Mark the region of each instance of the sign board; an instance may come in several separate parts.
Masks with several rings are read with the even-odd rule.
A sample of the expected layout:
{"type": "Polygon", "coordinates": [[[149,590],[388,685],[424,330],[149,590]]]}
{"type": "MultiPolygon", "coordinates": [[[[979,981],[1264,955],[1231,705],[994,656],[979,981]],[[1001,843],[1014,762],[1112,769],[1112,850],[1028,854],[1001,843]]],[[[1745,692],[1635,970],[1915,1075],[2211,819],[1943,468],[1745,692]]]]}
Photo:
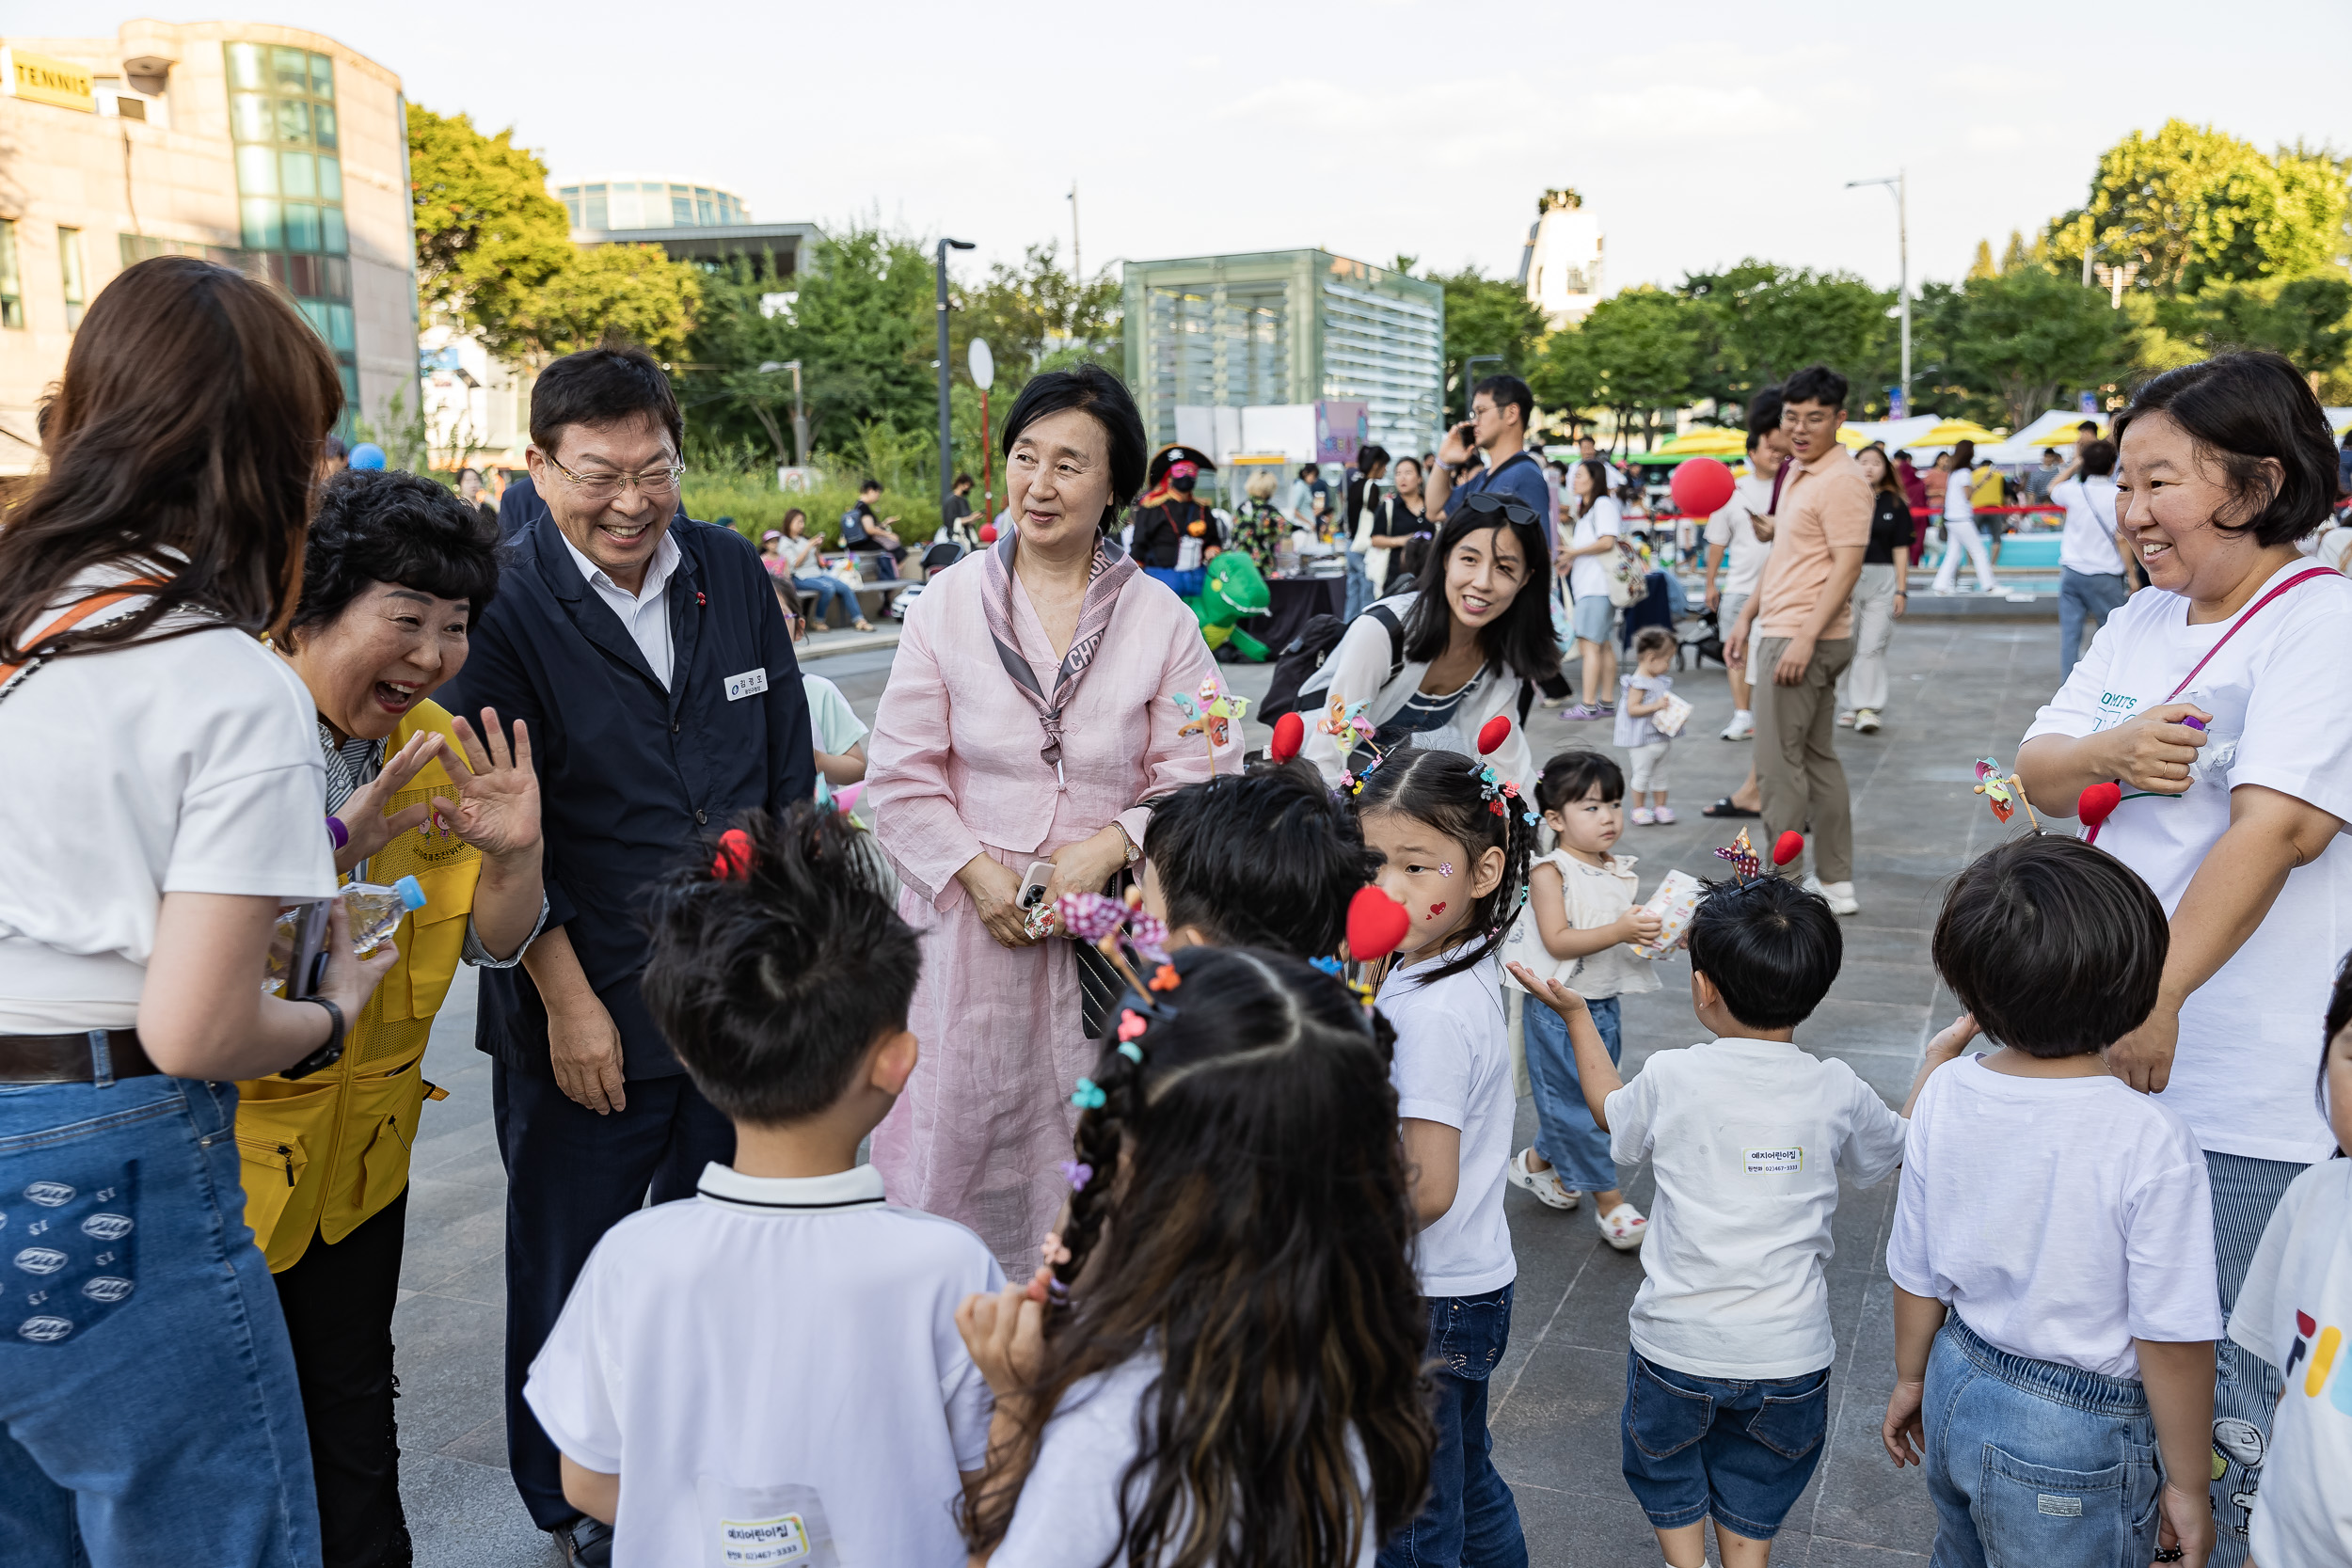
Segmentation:
{"type": "Polygon", "coordinates": [[[0,46],[0,89],[16,98],[94,114],[97,110],[92,73],[87,70],[61,59],[0,46]]]}
{"type": "Polygon", "coordinates": [[[1315,444],[1314,460],[1319,466],[1336,465],[1343,467],[1352,465],[1368,434],[1368,404],[1361,401],[1326,400],[1315,404],[1315,444]]]}
{"type": "Polygon", "coordinates": [[[1891,421],[1910,418],[1907,400],[1902,386],[1898,385],[1887,387],[1888,409],[1888,418],[1891,421]]]}
{"type": "Polygon", "coordinates": [[[2100,412],[2098,395],[2095,391],[2083,390],[2078,393],[2077,411],[2086,416],[2094,416],[2100,412]]]}
{"type": "Polygon", "coordinates": [[[993,363],[992,351],[983,339],[975,338],[968,343],[967,365],[972,380],[981,391],[992,389],[993,377],[993,363]]]}

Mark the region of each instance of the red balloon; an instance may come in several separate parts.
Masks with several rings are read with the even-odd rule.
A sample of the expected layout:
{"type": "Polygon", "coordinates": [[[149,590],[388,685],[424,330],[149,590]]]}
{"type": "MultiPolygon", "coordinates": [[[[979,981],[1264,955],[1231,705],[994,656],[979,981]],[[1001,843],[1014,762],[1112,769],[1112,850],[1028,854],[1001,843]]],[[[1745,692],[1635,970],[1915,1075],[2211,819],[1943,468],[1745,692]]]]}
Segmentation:
{"type": "Polygon", "coordinates": [[[1794,829],[1784,832],[1776,841],[1772,852],[1772,862],[1775,866],[1786,866],[1803,854],[1804,846],[1804,834],[1794,829]]]}
{"type": "Polygon", "coordinates": [[[995,526],[992,523],[983,525],[978,531],[977,537],[983,545],[993,545],[999,536],[995,526]]]}
{"type": "Polygon", "coordinates": [[[1477,736],[1477,748],[1481,756],[1489,754],[1501,747],[1511,734],[1512,721],[1505,715],[1496,715],[1483,726],[1477,736]]]}
{"type": "Polygon", "coordinates": [[[2095,784],[2082,791],[2078,799],[2076,815],[2079,820],[2087,826],[2095,828],[2106,820],[2122,801],[2121,784],[2110,781],[2095,784]]]}
{"type": "Polygon", "coordinates": [[[1671,496],[1677,508],[1687,515],[1706,515],[1719,510],[1728,502],[1734,492],[1735,483],[1729,467],[1714,458],[1699,457],[1687,460],[1676,467],[1670,482],[1671,496]]]}
{"type": "Polygon", "coordinates": [[[1410,929],[1411,918],[1406,907],[1374,885],[1359,889],[1351,900],[1346,926],[1349,957],[1357,961],[1367,961],[1386,956],[1396,948],[1410,929]]]}
{"type": "Polygon", "coordinates": [[[1279,716],[1274,724],[1269,754],[1276,762],[1286,762],[1297,756],[1303,744],[1305,721],[1297,712],[1292,711],[1279,716]]]}

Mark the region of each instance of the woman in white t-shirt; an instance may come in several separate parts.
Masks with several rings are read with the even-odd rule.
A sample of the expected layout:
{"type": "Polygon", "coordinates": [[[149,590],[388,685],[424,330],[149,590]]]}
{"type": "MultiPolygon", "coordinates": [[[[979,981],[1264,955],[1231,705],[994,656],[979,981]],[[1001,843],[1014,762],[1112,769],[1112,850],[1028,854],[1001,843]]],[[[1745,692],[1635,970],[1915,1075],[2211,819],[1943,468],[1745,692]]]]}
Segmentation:
{"type": "Polygon", "coordinates": [[[272,1275],[245,1222],[234,1080],[328,1066],[397,950],[356,961],[338,905],[318,994],[294,1002],[262,994],[263,961],[282,899],[327,899],[337,889],[311,704],[299,679],[255,638],[292,611],[322,445],[342,403],[338,371],[323,342],[281,295],[224,267],[176,256],[139,262],[101,292],[76,335],[43,429],[46,478],[0,531],[0,1176],[14,1272],[0,1315],[0,1535],[38,1560],[234,1562],[289,1568],[320,1560],[319,1527],[294,1368],[272,1275]]]}
{"type": "Polygon", "coordinates": [[[1615,607],[1611,595],[1610,553],[1618,548],[1623,528],[1622,510],[1609,492],[1607,467],[1597,459],[1580,462],[1571,472],[1575,522],[1569,544],[1559,552],[1559,562],[1566,570],[1572,626],[1581,661],[1582,701],[1563,713],[1563,719],[1574,721],[1613,717],[1618,673],[1614,637],[1615,607]]]}
{"type": "Polygon", "coordinates": [[[1949,473],[1943,494],[1943,514],[1946,538],[1932,592],[1945,595],[1956,591],[1959,564],[1963,551],[1975,568],[1979,591],[1989,594],[1998,591],[1987,549],[1974,520],[1970,470],[1975,459],[1974,442],[1963,438],[1951,451],[1949,473]]]}
{"type": "MultiPolygon", "coordinates": [[[[2119,420],[2122,528],[2151,582],[2107,619],[2065,685],[2029,728],[2016,762],[2031,800],[2047,815],[2072,816],[2087,788],[2122,797],[2092,834],[2154,890],[2170,915],[2171,944],[2156,1011],[2108,1052],[2111,1068],[2136,1089],[2162,1095],[2196,1132],[2210,1169],[2222,1309],[2229,1310],[2265,1222],[2294,1176],[2334,1147],[2310,1099],[2308,1052],[2327,1007],[2328,980],[2352,921],[2352,855],[2340,835],[2352,816],[2352,580],[2302,559],[2295,542],[2322,523],[2336,488],[2332,444],[2326,420],[2302,376],[2276,354],[2232,354],[2152,380],[2119,420]]],[[[2223,1345],[2216,1417],[2266,1433],[2280,1386],[2276,1372],[2223,1345]]],[[[2219,1446],[2229,1469],[2214,1485],[2223,1560],[2236,1562],[2262,1459],[2259,1445],[2219,1446]]]]}
{"type": "Polygon", "coordinates": [[[2085,631],[2094,632],[2129,595],[2132,577],[2117,545],[2117,486],[2113,475],[2119,454],[2115,442],[2102,439],[2088,442],[2052,482],[2048,499],[2065,509],[2059,556],[2060,577],[2059,609],[2061,684],[2068,678],[2079,658],[2085,631]]]}
{"type": "Polygon", "coordinates": [[[964,1527],[974,1560],[1001,1568],[1095,1568],[1104,1562],[1169,1562],[1195,1529],[1263,1560],[1373,1568],[1379,1546],[1409,1521],[1429,1482],[1435,1438],[1421,1389],[1426,1322],[1407,1255],[1414,1223],[1388,1074],[1388,1031],[1336,980],[1297,960],[1260,950],[1184,948],[1123,1003],[1120,1023],[1073,1099],[1081,1105],[1069,1205],[1034,1279],[964,1301],[957,1323],[996,1398],[985,1472],[971,1488],[964,1527]]]}

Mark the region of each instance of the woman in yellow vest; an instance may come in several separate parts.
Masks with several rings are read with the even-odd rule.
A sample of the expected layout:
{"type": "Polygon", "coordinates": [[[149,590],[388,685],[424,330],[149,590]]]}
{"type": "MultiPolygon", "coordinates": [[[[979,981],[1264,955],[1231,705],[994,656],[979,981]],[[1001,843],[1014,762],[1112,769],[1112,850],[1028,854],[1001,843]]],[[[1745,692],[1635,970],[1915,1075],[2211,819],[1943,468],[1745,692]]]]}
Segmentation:
{"type": "Polygon", "coordinates": [[[401,472],[344,471],[325,489],[306,548],[301,602],[280,649],[312,698],[327,779],[326,824],[342,879],[388,885],[412,876],[426,897],[395,931],[399,958],[350,1028],[338,1063],[298,1081],[273,1076],[241,1084],[236,1127],[246,1191],[246,1218],[274,1275],[294,1348],[314,1465],[326,1568],[405,1568],[412,1558],[397,1485],[390,1326],[400,1270],[409,1164],[423,1100],[442,1095],[421,1076],[430,1025],[461,962],[501,967],[516,962],[544,920],[538,793],[524,721],[514,721],[511,752],[497,715],[485,710],[480,732],[427,699],[465,663],[468,629],[496,589],[496,528],[437,483],[401,472]]]}

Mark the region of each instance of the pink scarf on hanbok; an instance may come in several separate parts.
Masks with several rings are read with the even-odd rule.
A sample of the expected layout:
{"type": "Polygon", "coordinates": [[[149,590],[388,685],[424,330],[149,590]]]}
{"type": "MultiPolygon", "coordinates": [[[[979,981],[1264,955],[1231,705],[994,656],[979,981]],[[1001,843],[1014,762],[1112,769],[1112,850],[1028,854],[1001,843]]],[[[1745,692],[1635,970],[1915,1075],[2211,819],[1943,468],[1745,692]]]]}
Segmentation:
{"type": "Polygon", "coordinates": [[[1058,765],[1061,753],[1061,716],[1099,648],[1122,587],[1138,570],[1135,562],[1107,538],[1098,539],[1075,634],[1056,673],[1051,696],[1041,689],[1027,659],[1019,652],[1011,613],[1014,554],[1018,535],[1009,531],[989,552],[985,560],[987,580],[982,597],[988,627],[1001,664],[1037,711],[1044,737],[1041,755],[1048,765],[1058,765]]]}

